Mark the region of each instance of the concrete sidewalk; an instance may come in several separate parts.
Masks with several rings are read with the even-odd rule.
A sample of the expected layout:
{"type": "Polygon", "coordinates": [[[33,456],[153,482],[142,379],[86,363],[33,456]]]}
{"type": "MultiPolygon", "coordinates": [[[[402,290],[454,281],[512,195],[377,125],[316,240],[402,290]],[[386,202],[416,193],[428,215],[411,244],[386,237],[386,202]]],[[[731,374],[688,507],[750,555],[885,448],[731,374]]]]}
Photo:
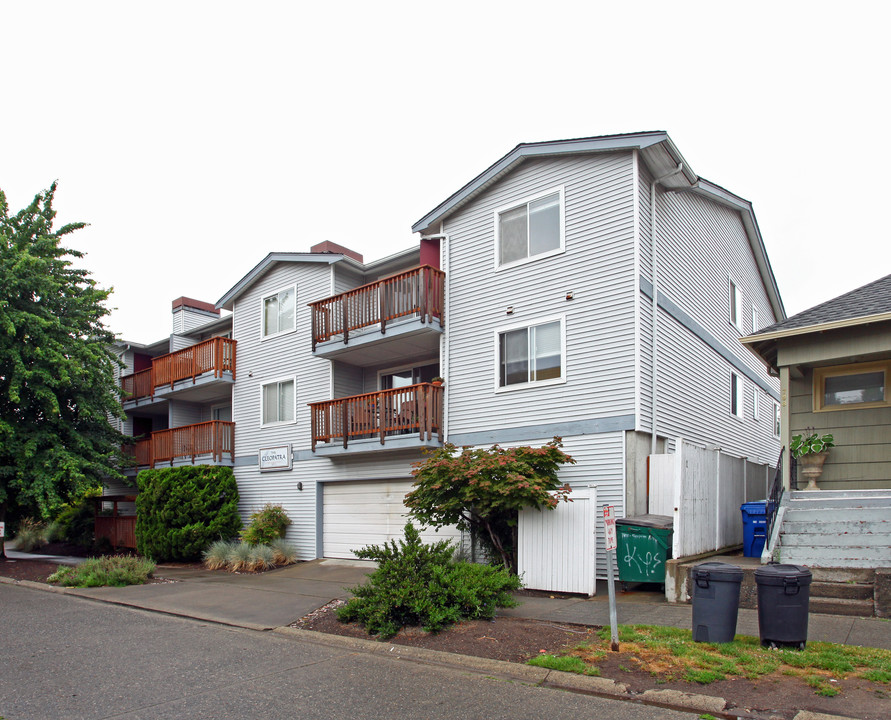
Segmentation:
{"type": "MultiPolygon", "coordinates": [[[[155,575],[175,582],[117,588],[65,589],[66,593],[103,601],[181,616],[259,630],[268,630],[287,625],[334,600],[349,597],[346,588],[362,583],[375,565],[368,562],[330,559],[304,562],[257,575],[232,573],[159,565],[155,575]]],[[[597,594],[593,598],[559,595],[521,595],[519,607],[499,610],[499,616],[533,619],[547,622],[584,624],[605,626],[609,624],[609,604],[605,582],[599,582],[597,594]]],[[[667,603],[662,592],[654,586],[639,586],[627,592],[617,592],[617,615],[619,624],[653,624],[691,629],[693,606],[667,603]]],[[[891,624],[888,620],[810,613],[807,639],[891,649],[891,624]]],[[[737,633],[755,637],[759,636],[757,610],[739,609],[737,633]]]]}

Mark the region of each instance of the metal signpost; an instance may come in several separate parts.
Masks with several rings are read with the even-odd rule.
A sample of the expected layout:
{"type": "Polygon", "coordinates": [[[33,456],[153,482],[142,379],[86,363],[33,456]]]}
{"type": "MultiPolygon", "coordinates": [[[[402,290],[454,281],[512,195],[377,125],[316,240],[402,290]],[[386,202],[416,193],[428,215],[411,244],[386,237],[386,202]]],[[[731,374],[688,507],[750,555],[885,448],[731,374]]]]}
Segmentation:
{"type": "Polygon", "coordinates": [[[607,564],[607,575],[610,613],[611,639],[610,650],[618,651],[619,647],[614,576],[615,559],[615,552],[617,548],[616,520],[613,505],[604,505],[603,510],[605,529],[605,544],[607,564]]]}

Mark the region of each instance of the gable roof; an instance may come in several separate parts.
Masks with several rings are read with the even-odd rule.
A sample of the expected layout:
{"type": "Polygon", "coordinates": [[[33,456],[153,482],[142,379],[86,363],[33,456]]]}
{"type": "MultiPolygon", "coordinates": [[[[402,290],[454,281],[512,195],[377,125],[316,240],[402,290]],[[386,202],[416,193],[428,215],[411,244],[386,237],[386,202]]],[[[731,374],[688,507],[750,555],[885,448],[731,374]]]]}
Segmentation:
{"type": "Polygon", "coordinates": [[[776,341],[782,338],[797,336],[877,322],[891,321],[891,274],[886,276],[808,309],[741,339],[744,344],[771,364],[776,361],[776,341]]]}
{"type": "Polygon", "coordinates": [[[739,212],[775,318],[786,318],[785,311],[751,203],[716,184],[697,176],[664,130],[633,133],[531,143],[521,143],[417,221],[412,227],[413,232],[432,234],[439,232],[438,224],[483,192],[523,162],[532,158],[590,153],[638,150],[641,157],[655,178],[662,178],[661,183],[668,190],[689,191],[739,212]]]}
{"type": "Polygon", "coordinates": [[[254,282],[258,278],[277,263],[288,262],[332,263],[345,260],[355,264],[359,264],[342,254],[334,253],[278,252],[271,252],[244,276],[216,302],[216,307],[232,310],[234,300],[249,288],[254,282]]]}

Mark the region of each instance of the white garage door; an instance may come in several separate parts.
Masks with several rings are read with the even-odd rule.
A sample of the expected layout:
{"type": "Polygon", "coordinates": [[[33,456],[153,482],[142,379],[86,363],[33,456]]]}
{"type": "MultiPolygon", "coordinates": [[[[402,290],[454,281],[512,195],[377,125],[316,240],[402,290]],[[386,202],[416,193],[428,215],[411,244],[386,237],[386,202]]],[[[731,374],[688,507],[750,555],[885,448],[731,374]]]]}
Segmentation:
{"type": "MultiPolygon", "coordinates": [[[[412,487],[412,480],[391,480],[387,481],[362,481],[338,483],[324,483],[323,488],[323,556],[330,558],[354,558],[353,551],[370,544],[381,544],[390,540],[402,538],[407,518],[403,500],[412,487]]],[[[427,542],[453,538],[460,542],[460,532],[453,528],[444,528],[437,532],[431,529],[422,531],[422,538],[427,542]]]]}

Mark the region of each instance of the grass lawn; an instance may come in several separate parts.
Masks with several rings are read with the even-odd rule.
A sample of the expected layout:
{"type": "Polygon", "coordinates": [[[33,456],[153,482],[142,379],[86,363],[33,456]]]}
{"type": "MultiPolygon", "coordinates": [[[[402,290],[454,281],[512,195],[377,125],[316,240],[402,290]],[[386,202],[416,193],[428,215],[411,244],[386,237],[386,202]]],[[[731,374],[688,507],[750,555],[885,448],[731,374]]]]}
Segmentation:
{"type": "MultiPolygon", "coordinates": [[[[831,680],[859,678],[882,684],[891,683],[891,651],[821,642],[809,642],[805,650],[768,649],[761,646],[758,638],[737,635],[733,642],[721,644],[693,642],[691,631],[670,627],[642,625],[620,625],[619,630],[620,651],[644,670],[664,680],[683,680],[704,685],[737,676],[755,680],[773,675],[798,676],[820,695],[833,696],[840,691],[832,685],[831,680]]],[[[560,656],[544,655],[529,660],[530,664],[553,669],[586,674],[599,674],[598,664],[609,656],[610,630],[604,627],[599,633],[599,641],[581,644],[560,656]]]]}

